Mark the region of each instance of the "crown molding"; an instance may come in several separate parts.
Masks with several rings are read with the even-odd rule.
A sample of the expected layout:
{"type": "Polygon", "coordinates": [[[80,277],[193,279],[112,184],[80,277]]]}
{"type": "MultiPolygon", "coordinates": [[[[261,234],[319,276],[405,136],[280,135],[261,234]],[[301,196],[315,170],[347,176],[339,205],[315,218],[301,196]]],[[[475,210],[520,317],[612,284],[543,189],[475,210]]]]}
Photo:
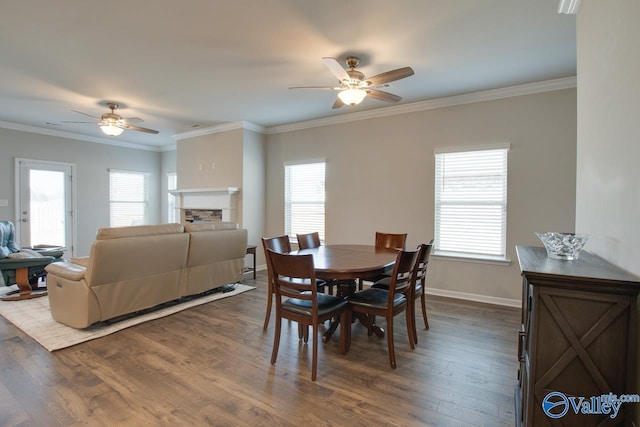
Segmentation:
{"type": "Polygon", "coordinates": [[[230,122],[204,128],[201,128],[173,135],[172,138],[179,140],[223,132],[240,129],[248,130],[264,134],[266,129],[262,126],[246,121],[238,121],[234,122],[230,122]]]}
{"type": "Polygon", "coordinates": [[[76,140],[84,142],[97,143],[125,148],[130,148],[151,151],[162,151],[159,147],[150,146],[117,140],[81,135],[69,132],[53,129],[43,128],[35,126],[26,125],[10,122],[0,121],[0,128],[4,128],[14,130],[33,133],[63,138],[76,140]]]}
{"type": "MultiPolygon", "coordinates": [[[[266,135],[275,134],[364,120],[454,106],[545,92],[573,88],[577,87],[577,80],[574,76],[564,78],[520,85],[454,96],[394,106],[324,118],[305,121],[270,127],[266,127],[247,121],[239,121],[226,123],[176,134],[171,137],[175,140],[184,139],[239,129],[247,130],[266,135]]],[[[144,145],[118,140],[80,135],[58,130],[0,121],[0,128],[4,128],[65,138],[88,142],[100,143],[114,146],[160,152],[175,151],[176,146],[175,142],[161,147],[144,145]]]]}
{"type": "Polygon", "coordinates": [[[345,123],[427,110],[506,98],[571,88],[576,88],[578,79],[574,76],[566,78],[544,81],[472,93],[400,105],[330,117],[270,127],[266,128],[266,134],[276,134],[318,127],[345,123]]]}

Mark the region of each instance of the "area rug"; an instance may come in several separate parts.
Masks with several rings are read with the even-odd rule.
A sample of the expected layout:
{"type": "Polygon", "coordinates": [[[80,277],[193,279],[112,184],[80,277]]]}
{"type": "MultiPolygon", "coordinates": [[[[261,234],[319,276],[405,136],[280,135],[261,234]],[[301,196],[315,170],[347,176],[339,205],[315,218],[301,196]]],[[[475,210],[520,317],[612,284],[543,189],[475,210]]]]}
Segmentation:
{"type": "Polygon", "coordinates": [[[68,327],[53,320],[50,313],[49,299],[45,297],[19,301],[0,301],[0,314],[44,347],[50,352],[102,337],[141,323],[167,316],[189,308],[236,295],[256,288],[255,287],[236,283],[235,289],[223,292],[206,293],[201,296],[186,298],[177,303],[169,303],[153,309],[147,310],[135,315],[124,316],[114,321],[101,322],[81,330],[68,327]]]}

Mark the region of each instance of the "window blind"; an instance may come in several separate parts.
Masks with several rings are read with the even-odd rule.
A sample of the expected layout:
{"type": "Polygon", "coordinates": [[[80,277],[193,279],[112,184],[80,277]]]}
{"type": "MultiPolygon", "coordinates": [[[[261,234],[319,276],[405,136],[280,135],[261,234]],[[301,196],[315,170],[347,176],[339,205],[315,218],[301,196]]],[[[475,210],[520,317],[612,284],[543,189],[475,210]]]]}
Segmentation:
{"type": "Polygon", "coordinates": [[[297,234],[318,232],[322,241],[324,241],[325,221],[325,162],[289,165],[285,165],[285,233],[292,238],[297,234]]]}
{"type": "Polygon", "coordinates": [[[507,170],[507,149],[435,153],[435,252],[443,255],[447,254],[472,257],[489,257],[506,258],[507,170]]]}
{"type": "Polygon", "coordinates": [[[109,170],[110,182],[110,224],[112,227],[148,224],[148,199],[149,175],[146,173],[125,171],[109,170]]]}

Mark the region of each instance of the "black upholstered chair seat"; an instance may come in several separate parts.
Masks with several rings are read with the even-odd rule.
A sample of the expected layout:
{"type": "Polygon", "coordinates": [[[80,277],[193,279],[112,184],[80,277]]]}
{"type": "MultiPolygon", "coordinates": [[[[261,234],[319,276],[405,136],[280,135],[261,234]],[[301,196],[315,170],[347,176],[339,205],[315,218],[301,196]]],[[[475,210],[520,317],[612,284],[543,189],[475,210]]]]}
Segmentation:
{"type": "MultiPolygon", "coordinates": [[[[349,297],[349,302],[354,305],[358,305],[367,307],[384,309],[387,305],[389,296],[388,294],[388,290],[373,287],[357,292],[349,297]]],[[[394,308],[406,303],[406,297],[402,294],[394,294],[393,306],[394,308]]]]}
{"type": "MultiPolygon", "coordinates": [[[[391,277],[387,276],[375,282],[371,287],[371,288],[388,290],[390,286],[391,281],[391,277]]],[[[408,284],[403,287],[397,287],[396,290],[398,292],[404,292],[409,288],[409,284],[408,284]]]]}
{"type": "MultiPolygon", "coordinates": [[[[338,308],[346,306],[348,303],[344,298],[326,294],[317,293],[318,315],[321,316],[337,309],[338,308]]],[[[290,298],[282,303],[282,309],[291,312],[311,316],[312,312],[312,300],[303,300],[294,298],[290,298]]]]}

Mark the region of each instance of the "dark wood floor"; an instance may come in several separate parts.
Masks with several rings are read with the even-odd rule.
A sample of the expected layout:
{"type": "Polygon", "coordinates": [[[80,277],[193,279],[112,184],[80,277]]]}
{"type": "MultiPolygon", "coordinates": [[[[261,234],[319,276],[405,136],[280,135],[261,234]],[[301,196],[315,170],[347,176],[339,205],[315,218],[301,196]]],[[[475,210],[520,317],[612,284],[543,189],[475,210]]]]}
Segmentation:
{"type": "Polygon", "coordinates": [[[514,426],[513,392],[517,367],[516,359],[519,312],[515,309],[429,296],[430,330],[419,329],[419,342],[414,352],[409,347],[403,315],[395,320],[397,370],[389,367],[386,340],[369,336],[361,325],[354,324],[351,350],[347,356],[340,355],[337,332],[329,343],[320,345],[317,382],[310,382],[310,348],[298,342],[296,324],[284,323],[278,363],[273,367],[269,362],[273,336],[273,322],[265,333],[262,328],[266,296],[264,272],[259,272],[257,282],[245,278],[245,284],[255,284],[258,289],[133,327],[109,336],[50,353],[0,316],[0,426],[62,426],[77,425],[106,426],[182,425],[249,426],[335,426],[358,425],[405,426],[428,425],[459,426],[514,426]]]}

